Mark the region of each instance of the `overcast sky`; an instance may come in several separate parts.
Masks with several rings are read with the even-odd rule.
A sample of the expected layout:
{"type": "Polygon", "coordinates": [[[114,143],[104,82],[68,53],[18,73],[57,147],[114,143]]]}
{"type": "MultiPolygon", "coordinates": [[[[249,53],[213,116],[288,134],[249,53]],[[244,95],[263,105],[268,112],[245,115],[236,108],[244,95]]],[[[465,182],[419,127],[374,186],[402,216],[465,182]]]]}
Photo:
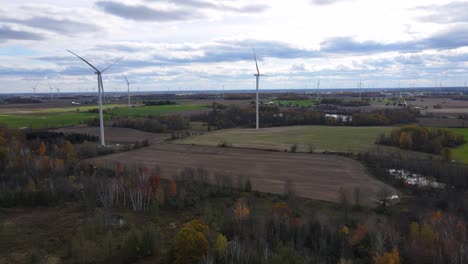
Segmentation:
{"type": "Polygon", "coordinates": [[[121,56],[122,60],[103,75],[105,91],[121,91],[127,88],[120,73],[125,73],[132,83],[132,89],[149,90],[178,90],[229,89],[254,89],[255,84],[252,48],[256,49],[261,72],[267,75],[261,82],[261,88],[313,88],[320,79],[321,88],[354,88],[361,78],[364,87],[463,86],[468,77],[466,67],[468,59],[468,1],[422,0],[271,0],[267,1],[227,0],[87,0],[73,1],[53,0],[3,1],[0,8],[0,92],[30,92],[37,85],[40,92],[47,92],[50,86],[59,87],[64,91],[90,91],[95,89],[97,81],[92,69],[65,50],[69,49],[87,59],[98,68],[104,68],[121,56]]]}

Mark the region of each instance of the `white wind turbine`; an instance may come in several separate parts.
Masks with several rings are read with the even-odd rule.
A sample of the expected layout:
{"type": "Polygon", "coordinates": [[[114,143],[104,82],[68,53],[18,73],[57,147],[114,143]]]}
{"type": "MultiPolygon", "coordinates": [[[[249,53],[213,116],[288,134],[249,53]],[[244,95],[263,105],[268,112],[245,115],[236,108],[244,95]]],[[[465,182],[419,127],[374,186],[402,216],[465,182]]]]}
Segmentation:
{"type": "Polygon", "coordinates": [[[256,130],[259,130],[259,84],[260,76],[267,76],[260,74],[260,73],[257,61],[255,50],[253,50],[256,67],[257,73],[253,75],[256,77],[256,130]]]}
{"type": "Polygon", "coordinates": [[[127,84],[127,88],[128,102],[128,106],[129,110],[131,108],[130,93],[130,84],[133,84],[131,83],[130,83],[124,74],[122,72],[122,75],[124,78],[127,84]]]}
{"type": "Polygon", "coordinates": [[[320,80],[318,80],[317,83],[317,96],[319,102],[320,100],[320,80]]]}
{"type": "Polygon", "coordinates": [[[36,97],[37,93],[37,89],[39,85],[39,83],[37,83],[33,88],[34,93],[34,97],[36,97]]]}
{"type": "Polygon", "coordinates": [[[99,70],[87,61],[81,57],[69,50],[66,50],[77,57],[94,69],[97,76],[98,85],[99,105],[99,109],[100,129],[100,140],[101,146],[105,146],[104,129],[103,113],[102,109],[103,91],[104,93],[102,78],[102,73],[103,73],[120,60],[121,59],[119,59],[101,71],[99,70]]]}

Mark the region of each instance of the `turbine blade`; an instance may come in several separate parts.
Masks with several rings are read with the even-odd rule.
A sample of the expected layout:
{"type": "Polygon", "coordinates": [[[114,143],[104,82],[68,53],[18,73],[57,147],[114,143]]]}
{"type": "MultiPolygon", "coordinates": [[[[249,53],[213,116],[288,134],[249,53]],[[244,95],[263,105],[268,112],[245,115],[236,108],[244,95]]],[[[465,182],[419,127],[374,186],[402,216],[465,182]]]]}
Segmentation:
{"type": "Polygon", "coordinates": [[[119,58],[114,62],[107,67],[103,70],[100,72],[102,73],[109,69],[110,68],[117,63],[122,60],[122,56],[121,58],[119,58]]]}
{"type": "Polygon", "coordinates": [[[83,61],[91,67],[98,72],[100,72],[99,70],[83,58],[69,50],[66,50],[77,57],[83,61]]]}
{"type": "Polygon", "coordinates": [[[254,49],[253,48],[254,57],[256,65],[257,73],[258,74],[260,75],[259,68],[258,66],[256,54],[254,49]]]}
{"type": "Polygon", "coordinates": [[[129,84],[130,84],[128,80],[124,74],[122,72],[122,75],[126,81],[128,85],[129,84]]]}

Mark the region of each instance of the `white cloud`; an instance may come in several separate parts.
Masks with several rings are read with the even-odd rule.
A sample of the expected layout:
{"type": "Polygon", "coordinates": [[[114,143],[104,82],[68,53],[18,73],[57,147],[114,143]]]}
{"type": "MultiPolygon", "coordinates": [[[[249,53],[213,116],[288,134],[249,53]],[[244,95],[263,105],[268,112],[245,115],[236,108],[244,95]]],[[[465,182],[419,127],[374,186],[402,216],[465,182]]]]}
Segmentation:
{"type": "Polygon", "coordinates": [[[463,11],[468,7],[467,3],[444,0],[381,1],[369,0],[300,0],[296,1],[266,0],[249,1],[176,0],[88,0],[76,1],[44,0],[40,3],[22,0],[3,3],[0,12],[0,78],[18,91],[30,91],[31,83],[39,79],[62,76],[57,85],[63,82],[64,90],[76,90],[80,87],[93,87],[94,77],[82,63],[69,55],[64,49],[70,49],[84,56],[99,66],[121,56],[125,59],[106,75],[105,81],[110,90],[123,84],[119,72],[124,71],[144,89],[176,89],[181,86],[190,89],[209,89],[223,85],[227,88],[254,88],[252,55],[250,50],[255,47],[261,60],[262,71],[271,76],[264,81],[265,88],[306,87],[320,77],[324,88],[354,86],[357,79],[366,78],[372,83],[379,83],[379,87],[393,84],[398,80],[417,79],[420,84],[433,83],[433,78],[451,78],[453,83],[463,83],[468,56],[466,32],[468,22],[463,11]]]}

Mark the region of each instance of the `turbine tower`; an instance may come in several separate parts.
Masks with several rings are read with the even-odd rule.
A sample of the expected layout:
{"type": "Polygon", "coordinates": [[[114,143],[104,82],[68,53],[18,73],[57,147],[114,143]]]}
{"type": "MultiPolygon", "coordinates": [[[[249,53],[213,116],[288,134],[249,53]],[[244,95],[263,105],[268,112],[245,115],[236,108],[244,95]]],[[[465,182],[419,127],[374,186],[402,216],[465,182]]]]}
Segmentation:
{"type": "Polygon", "coordinates": [[[100,140],[101,146],[105,147],[104,128],[103,112],[102,108],[103,92],[104,92],[102,78],[102,73],[103,73],[120,60],[120,59],[117,60],[101,71],[84,59],[78,55],[69,50],[67,50],[67,51],[80,59],[94,69],[97,76],[98,86],[99,106],[100,131],[100,140]]]}
{"type": "Polygon", "coordinates": [[[33,88],[34,93],[34,97],[36,97],[37,93],[37,89],[39,85],[39,83],[37,83],[33,88]]]}
{"type": "Polygon", "coordinates": [[[320,100],[320,80],[318,80],[317,83],[317,96],[319,102],[320,100]]]}
{"type": "Polygon", "coordinates": [[[57,98],[61,97],[60,96],[60,88],[56,88],[57,94],[57,98]]]}
{"type": "Polygon", "coordinates": [[[121,75],[124,77],[124,78],[127,84],[128,100],[128,106],[129,110],[131,108],[130,95],[130,84],[131,84],[128,80],[124,74],[121,75]]]}
{"type": "Polygon", "coordinates": [[[50,83],[49,81],[48,87],[49,85],[50,93],[50,99],[52,102],[53,98],[53,88],[50,83]]]}
{"type": "Polygon", "coordinates": [[[257,73],[253,75],[256,77],[256,130],[259,130],[259,84],[260,76],[266,76],[261,74],[260,73],[257,61],[255,50],[253,50],[256,67],[257,73]]]}

